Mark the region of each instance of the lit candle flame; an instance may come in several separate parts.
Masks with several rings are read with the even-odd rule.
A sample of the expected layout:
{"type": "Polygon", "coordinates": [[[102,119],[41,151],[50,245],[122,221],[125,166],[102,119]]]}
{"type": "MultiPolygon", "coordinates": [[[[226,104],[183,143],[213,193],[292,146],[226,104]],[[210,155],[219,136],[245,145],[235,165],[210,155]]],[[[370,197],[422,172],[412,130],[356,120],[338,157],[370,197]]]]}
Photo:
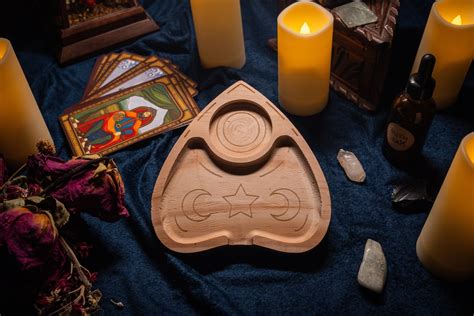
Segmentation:
{"type": "Polygon", "coordinates": [[[311,31],[309,26],[305,21],[304,24],[301,26],[300,31],[301,34],[310,34],[311,31]]]}
{"type": "Polygon", "coordinates": [[[452,21],[451,23],[455,25],[462,25],[462,20],[461,15],[457,15],[452,21]]]}

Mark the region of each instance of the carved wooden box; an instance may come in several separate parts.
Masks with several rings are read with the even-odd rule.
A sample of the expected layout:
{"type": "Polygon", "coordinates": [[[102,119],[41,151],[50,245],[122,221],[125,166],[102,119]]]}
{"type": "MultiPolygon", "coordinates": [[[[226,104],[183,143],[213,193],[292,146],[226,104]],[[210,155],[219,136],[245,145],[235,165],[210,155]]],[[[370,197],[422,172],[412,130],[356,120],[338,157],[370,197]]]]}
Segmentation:
{"type": "MultiPolygon", "coordinates": [[[[366,110],[375,110],[380,102],[389,65],[391,47],[400,5],[399,0],[363,0],[367,5],[377,16],[377,22],[354,28],[347,28],[339,16],[332,11],[334,15],[334,26],[332,60],[331,77],[331,85],[334,90],[366,110]]],[[[279,0],[280,9],[295,1],[289,0],[279,0]]],[[[330,0],[318,0],[324,5],[337,2],[330,0]]]]}
{"type": "Polygon", "coordinates": [[[351,29],[346,27],[339,17],[335,15],[334,25],[331,82],[333,89],[361,107],[368,110],[375,110],[378,106],[381,98],[390,60],[390,53],[399,7],[399,0],[365,0],[366,5],[378,16],[378,21],[373,23],[351,29]]]}
{"type": "Polygon", "coordinates": [[[158,30],[159,28],[155,22],[138,3],[138,0],[57,0],[58,19],[60,30],[60,48],[58,54],[58,59],[60,64],[65,64],[90,55],[108,48],[111,48],[144,35],[158,30]]]}

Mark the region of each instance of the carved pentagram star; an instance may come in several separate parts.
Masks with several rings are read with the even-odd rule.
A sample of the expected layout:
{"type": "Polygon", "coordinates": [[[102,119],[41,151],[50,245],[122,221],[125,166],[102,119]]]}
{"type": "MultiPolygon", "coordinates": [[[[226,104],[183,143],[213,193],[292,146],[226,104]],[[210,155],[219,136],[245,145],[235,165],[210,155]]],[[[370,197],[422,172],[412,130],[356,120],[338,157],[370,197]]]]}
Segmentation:
{"type": "Polygon", "coordinates": [[[229,213],[229,218],[230,218],[240,213],[252,218],[251,206],[260,196],[247,194],[242,184],[240,184],[237,190],[234,195],[223,196],[224,199],[229,203],[231,207],[229,213]]]}

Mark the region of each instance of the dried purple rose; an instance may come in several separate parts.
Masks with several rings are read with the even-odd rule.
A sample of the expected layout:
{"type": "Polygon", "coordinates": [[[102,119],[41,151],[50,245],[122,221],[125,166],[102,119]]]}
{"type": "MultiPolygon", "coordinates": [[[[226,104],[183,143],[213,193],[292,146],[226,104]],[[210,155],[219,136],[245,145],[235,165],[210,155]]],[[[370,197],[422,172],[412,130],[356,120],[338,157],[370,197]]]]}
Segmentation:
{"type": "MultiPolygon", "coordinates": [[[[20,198],[25,198],[29,196],[39,195],[42,190],[38,184],[34,183],[28,183],[28,179],[23,176],[19,176],[11,180],[6,181],[0,189],[0,203],[4,201],[20,198]]],[[[2,208],[0,205],[0,211],[2,208]]]]}
{"type": "Polygon", "coordinates": [[[26,198],[28,195],[28,188],[21,185],[21,184],[17,183],[13,183],[7,182],[4,186],[0,197],[0,201],[9,200],[19,198],[26,198]]]}
{"type": "Polygon", "coordinates": [[[54,147],[46,143],[37,145],[40,153],[29,157],[25,175],[17,176],[25,170],[19,169],[12,178],[8,178],[3,158],[0,153],[0,246],[15,258],[22,270],[38,272],[42,275],[41,288],[37,295],[35,306],[39,314],[55,314],[73,312],[89,314],[98,310],[102,294],[98,289],[92,291],[92,283],[97,278],[97,273],[92,273],[81,265],[75,253],[80,253],[82,258],[88,255],[89,245],[79,244],[70,246],[57,230],[67,233],[70,214],[85,212],[108,221],[114,221],[129,215],[124,203],[124,186],[116,165],[111,159],[92,156],[77,158],[66,162],[50,154],[54,153],[54,147]]]}
{"type": "Polygon", "coordinates": [[[80,166],[84,164],[84,159],[72,159],[66,162],[60,158],[55,156],[51,156],[42,154],[36,154],[28,157],[27,165],[28,177],[33,180],[45,187],[45,185],[50,183],[54,180],[75,168],[80,166]]]}
{"type": "Polygon", "coordinates": [[[42,184],[47,194],[62,202],[71,214],[86,212],[103,220],[112,222],[129,215],[124,203],[124,198],[125,192],[122,180],[119,172],[113,160],[106,158],[96,158],[98,156],[78,158],[65,162],[57,157],[37,154],[29,157],[27,165],[29,177],[42,184]]]}
{"type": "Polygon", "coordinates": [[[65,262],[66,258],[58,238],[58,232],[54,225],[53,220],[50,214],[42,211],[35,213],[26,207],[16,207],[0,213],[0,247],[5,246],[8,251],[16,260],[19,264],[22,270],[29,270],[41,266],[45,266],[53,263],[56,267],[61,266],[65,262]]]}

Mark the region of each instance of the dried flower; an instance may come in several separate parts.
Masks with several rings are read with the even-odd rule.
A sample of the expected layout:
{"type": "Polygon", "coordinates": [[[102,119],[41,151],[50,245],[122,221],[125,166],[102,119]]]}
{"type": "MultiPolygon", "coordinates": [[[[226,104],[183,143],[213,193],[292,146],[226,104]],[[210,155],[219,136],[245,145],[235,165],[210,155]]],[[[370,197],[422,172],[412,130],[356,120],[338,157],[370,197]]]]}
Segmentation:
{"type": "Polygon", "coordinates": [[[26,185],[24,186],[20,183],[15,183],[7,182],[4,186],[0,196],[0,201],[2,202],[6,200],[10,200],[18,198],[26,198],[28,195],[28,189],[26,185]]]}
{"type": "Polygon", "coordinates": [[[46,187],[45,191],[56,199],[62,202],[72,214],[86,212],[103,220],[112,222],[129,215],[124,203],[124,196],[125,192],[122,180],[116,165],[112,160],[107,158],[87,157],[73,159],[67,162],[62,161],[60,158],[39,154],[28,157],[28,172],[30,177],[38,181],[45,178],[41,184],[46,187]]]}
{"type": "Polygon", "coordinates": [[[53,144],[47,140],[41,140],[43,141],[39,141],[36,145],[38,152],[44,155],[56,155],[56,149],[54,145],[55,144],[53,144]]]}
{"type": "Polygon", "coordinates": [[[69,312],[72,310],[80,311],[86,314],[96,311],[99,307],[99,302],[102,296],[100,290],[91,290],[92,284],[97,278],[97,273],[92,273],[81,265],[78,260],[72,249],[62,237],[59,237],[60,244],[70,259],[70,267],[69,271],[61,275],[52,282],[47,282],[44,288],[39,294],[35,305],[40,315],[61,314],[65,311],[69,312]]]}
{"type": "MultiPolygon", "coordinates": [[[[78,275],[77,270],[76,270],[71,273],[66,273],[48,290],[40,293],[36,299],[35,306],[39,315],[69,315],[73,311],[80,314],[89,315],[99,309],[99,305],[102,295],[99,290],[94,290],[92,291],[86,286],[78,275]]],[[[81,266],[81,273],[88,281],[94,282],[98,273],[89,273],[86,269],[81,266]]]]}
{"type": "Polygon", "coordinates": [[[28,177],[33,181],[40,184],[44,187],[51,183],[54,180],[58,178],[74,168],[81,166],[85,162],[81,159],[73,159],[65,162],[60,158],[55,156],[51,156],[42,154],[36,154],[28,157],[27,165],[28,177]]]}
{"type": "Polygon", "coordinates": [[[32,212],[28,207],[17,207],[0,213],[0,247],[5,246],[10,254],[14,257],[19,264],[22,270],[29,270],[41,266],[45,266],[55,261],[55,266],[60,266],[65,262],[65,257],[58,239],[58,233],[55,227],[51,216],[49,213],[41,211],[37,213],[32,212]]]}
{"type": "Polygon", "coordinates": [[[41,210],[46,211],[51,215],[55,225],[58,229],[63,227],[69,220],[70,215],[68,211],[65,207],[63,203],[62,203],[50,196],[43,197],[37,196],[29,196],[24,202],[26,206],[31,209],[37,209],[41,210]]]}
{"type": "Polygon", "coordinates": [[[34,183],[28,183],[28,179],[24,176],[19,176],[7,182],[6,181],[0,191],[0,203],[2,202],[19,198],[24,198],[35,195],[39,195],[42,190],[38,184],[34,183]]]}
{"type": "Polygon", "coordinates": [[[71,247],[59,233],[58,229],[67,233],[70,214],[86,212],[108,221],[115,221],[122,217],[129,216],[124,204],[124,186],[116,165],[111,159],[91,156],[74,159],[66,162],[52,155],[55,151],[54,146],[46,142],[40,142],[37,146],[40,153],[29,157],[26,167],[27,176],[19,176],[24,170],[24,166],[8,178],[4,160],[0,153],[0,248],[6,249],[8,253],[14,257],[20,268],[25,271],[33,270],[42,274],[41,289],[37,295],[35,306],[39,315],[52,314],[62,315],[74,313],[90,314],[98,310],[102,294],[98,289],[92,291],[92,282],[96,281],[97,273],[91,273],[81,265],[75,253],[79,254],[82,258],[87,257],[91,247],[85,243],[77,243],[71,247]]]}

